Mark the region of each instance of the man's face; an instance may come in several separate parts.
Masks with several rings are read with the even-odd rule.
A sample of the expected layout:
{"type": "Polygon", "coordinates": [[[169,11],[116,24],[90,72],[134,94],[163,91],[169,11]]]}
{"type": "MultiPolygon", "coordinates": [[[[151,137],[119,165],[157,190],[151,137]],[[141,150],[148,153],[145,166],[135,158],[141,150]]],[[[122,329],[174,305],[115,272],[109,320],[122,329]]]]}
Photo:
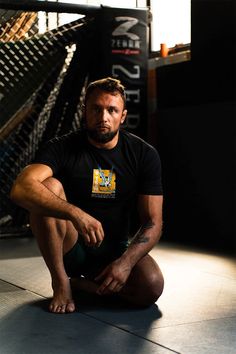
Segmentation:
{"type": "Polygon", "coordinates": [[[91,94],[88,99],[86,103],[85,112],[85,123],[87,132],[89,137],[95,142],[103,144],[108,142],[112,140],[117,136],[120,126],[124,121],[126,117],[127,112],[124,108],[124,103],[119,93],[115,94],[108,93],[103,91],[99,89],[95,89],[91,94]]]}

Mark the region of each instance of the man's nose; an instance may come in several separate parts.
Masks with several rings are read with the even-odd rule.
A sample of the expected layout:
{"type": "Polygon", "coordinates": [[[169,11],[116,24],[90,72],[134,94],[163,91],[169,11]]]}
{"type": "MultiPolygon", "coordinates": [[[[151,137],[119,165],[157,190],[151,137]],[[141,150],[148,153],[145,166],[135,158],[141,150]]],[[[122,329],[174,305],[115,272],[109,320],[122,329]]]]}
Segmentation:
{"type": "Polygon", "coordinates": [[[99,118],[103,121],[107,121],[108,119],[108,113],[106,109],[102,109],[104,110],[101,110],[99,117],[100,116],[99,118]]]}

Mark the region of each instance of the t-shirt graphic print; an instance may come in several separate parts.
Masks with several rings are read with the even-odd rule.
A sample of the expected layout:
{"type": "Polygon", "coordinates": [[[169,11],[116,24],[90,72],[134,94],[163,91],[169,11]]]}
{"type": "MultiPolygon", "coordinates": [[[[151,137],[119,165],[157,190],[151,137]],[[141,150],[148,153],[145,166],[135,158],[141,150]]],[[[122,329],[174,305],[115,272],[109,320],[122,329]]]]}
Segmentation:
{"type": "Polygon", "coordinates": [[[116,186],[116,175],[112,168],[111,170],[105,169],[101,169],[101,167],[98,167],[98,169],[93,169],[93,176],[92,193],[92,197],[101,198],[115,198],[116,186]]]}

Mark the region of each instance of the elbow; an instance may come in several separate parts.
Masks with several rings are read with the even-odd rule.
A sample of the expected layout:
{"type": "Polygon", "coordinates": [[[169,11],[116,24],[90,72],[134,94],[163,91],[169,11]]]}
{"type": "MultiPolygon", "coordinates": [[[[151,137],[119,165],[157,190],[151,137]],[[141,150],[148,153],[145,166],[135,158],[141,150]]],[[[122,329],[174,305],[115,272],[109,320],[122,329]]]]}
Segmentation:
{"type": "Polygon", "coordinates": [[[21,200],[21,194],[19,185],[15,182],[12,187],[10,191],[10,192],[9,196],[11,201],[14,202],[14,203],[19,205],[21,200]]]}

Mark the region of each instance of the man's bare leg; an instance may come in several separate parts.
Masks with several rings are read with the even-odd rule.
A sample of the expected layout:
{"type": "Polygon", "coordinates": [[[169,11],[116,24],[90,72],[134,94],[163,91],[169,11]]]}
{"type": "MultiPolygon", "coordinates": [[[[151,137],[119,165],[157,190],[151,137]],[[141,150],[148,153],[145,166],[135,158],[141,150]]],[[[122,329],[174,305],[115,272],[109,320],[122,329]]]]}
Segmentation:
{"type": "MultiPolygon", "coordinates": [[[[146,255],[138,262],[132,270],[128,279],[121,291],[116,293],[116,297],[117,296],[124,300],[131,305],[138,307],[145,307],[150,306],[156,302],[161,295],[163,291],[164,285],[164,279],[161,271],[159,267],[155,261],[150,255],[146,255]]],[[[84,278],[78,279],[71,279],[72,285],[75,290],[82,290],[93,294],[97,294],[97,289],[99,288],[99,284],[94,281],[84,278]]],[[[109,296],[115,293],[110,292],[99,296],[109,296]]]]}
{"type": "Polygon", "coordinates": [[[138,262],[132,270],[130,275],[125,285],[118,294],[123,299],[133,305],[143,307],[149,306],[155,303],[161,295],[163,291],[164,285],[164,279],[161,271],[159,267],[155,261],[150,255],[146,255],[138,262]]]}
{"type": "MultiPolygon", "coordinates": [[[[46,217],[32,213],[30,216],[30,222],[32,231],[37,240],[40,249],[43,257],[50,272],[52,281],[53,294],[53,298],[48,309],[52,312],[57,313],[62,313],[73,312],[75,309],[75,305],[73,300],[69,278],[65,271],[63,260],[63,255],[73,247],[77,240],[78,234],[74,227],[70,221],[63,220],[50,217],[46,217]]],[[[63,188],[59,181],[53,178],[49,178],[43,182],[47,187],[61,198],[66,199],[63,188]]]]}
{"type": "MultiPolygon", "coordinates": [[[[30,221],[33,233],[36,237],[42,254],[50,272],[52,280],[53,298],[48,309],[52,312],[59,313],[73,312],[76,308],[73,300],[70,281],[65,271],[63,260],[63,255],[73,247],[77,240],[78,234],[74,227],[70,221],[63,220],[50,217],[46,217],[36,214],[30,214],[30,221]]],[[[132,270],[127,282],[120,292],[118,293],[120,297],[137,306],[147,306],[153,304],[161,294],[163,290],[164,282],[162,274],[157,264],[150,255],[145,255],[135,266],[132,270]]],[[[66,199],[63,188],[59,181],[53,178],[49,178],[43,182],[48,188],[61,198],[66,199]]],[[[78,287],[83,290],[87,291],[91,293],[95,293],[100,285],[95,282],[83,278],[77,281],[78,287]]]]}

